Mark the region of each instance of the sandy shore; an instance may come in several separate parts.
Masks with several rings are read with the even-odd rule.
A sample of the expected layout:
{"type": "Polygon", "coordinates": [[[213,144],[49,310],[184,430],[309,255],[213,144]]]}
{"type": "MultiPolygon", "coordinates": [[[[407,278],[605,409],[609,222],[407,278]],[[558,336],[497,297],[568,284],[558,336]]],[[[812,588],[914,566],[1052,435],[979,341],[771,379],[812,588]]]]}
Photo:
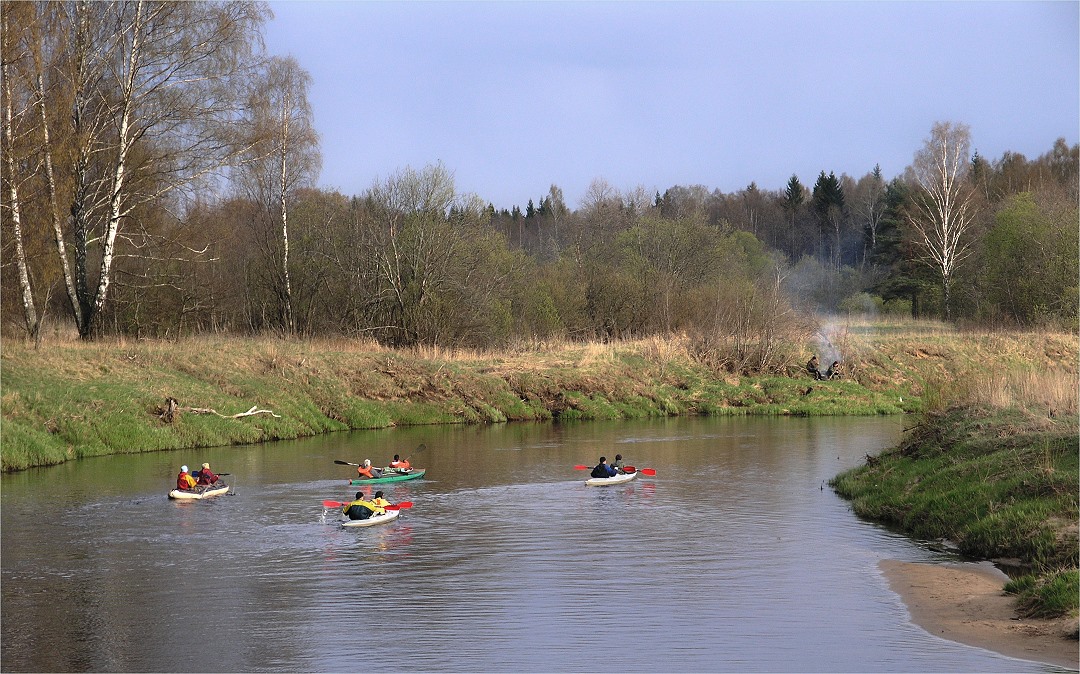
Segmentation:
{"type": "Polygon", "coordinates": [[[915,623],[929,632],[946,639],[995,651],[1013,657],[1047,663],[1080,671],[1080,642],[1067,636],[1076,632],[1077,619],[1039,620],[1018,618],[1014,606],[1014,599],[1003,594],[1002,587],[1009,578],[990,563],[948,564],[927,564],[884,560],[879,564],[892,589],[902,597],[915,623]]]}

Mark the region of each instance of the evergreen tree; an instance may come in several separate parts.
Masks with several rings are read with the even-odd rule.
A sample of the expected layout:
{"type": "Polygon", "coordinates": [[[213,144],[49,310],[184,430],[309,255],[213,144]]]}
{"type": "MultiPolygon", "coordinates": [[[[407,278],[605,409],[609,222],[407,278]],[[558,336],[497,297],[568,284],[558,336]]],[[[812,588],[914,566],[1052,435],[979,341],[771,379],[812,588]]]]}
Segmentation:
{"type": "Polygon", "coordinates": [[[789,248],[788,252],[789,258],[794,261],[797,257],[796,242],[796,216],[799,209],[806,199],[806,191],[796,174],[793,174],[788,182],[782,203],[783,209],[788,212],[790,217],[789,238],[789,248]]]}

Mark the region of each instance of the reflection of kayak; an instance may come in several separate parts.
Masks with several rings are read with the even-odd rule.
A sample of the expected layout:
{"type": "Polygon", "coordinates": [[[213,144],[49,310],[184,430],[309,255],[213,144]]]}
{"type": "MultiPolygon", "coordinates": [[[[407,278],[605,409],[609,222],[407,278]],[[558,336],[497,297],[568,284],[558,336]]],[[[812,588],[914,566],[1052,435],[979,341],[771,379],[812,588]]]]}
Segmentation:
{"type": "Polygon", "coordinates": [[[193,490],[184,490],[174,489],[167,495],[171,499],[200,499],[209,498],[227,493],[229,489],[228,485],[221,484],[214,486],[209,486],[197,487],[193,490]]]}
{"type": "Polygon", "coordinates": [[[406,472],[400,472],[389,468],[384,470],[381,476],[377,478],[358,478],[350,480],[350,485],[360,485],[401,481],[416,479],[423,477],[427,469],[412,469],[406,472]]]}
{"type": "Polygon", "coordinates": [[[400,514],[400,510],[389,510],[381,515],[374,515],[366,519],[356,520],[347,520],[342,523],[342,527],[365,527],[372,526],[391,521],[397,518],[400,514]]]}
{"type": "Polygon", "coordinates": [[[591,478],[585,481],[585,484],[589,486],[607,486],[625,483],[634,479],[638,476],[638,471],[633,471],[605,478],[591,478]]]}

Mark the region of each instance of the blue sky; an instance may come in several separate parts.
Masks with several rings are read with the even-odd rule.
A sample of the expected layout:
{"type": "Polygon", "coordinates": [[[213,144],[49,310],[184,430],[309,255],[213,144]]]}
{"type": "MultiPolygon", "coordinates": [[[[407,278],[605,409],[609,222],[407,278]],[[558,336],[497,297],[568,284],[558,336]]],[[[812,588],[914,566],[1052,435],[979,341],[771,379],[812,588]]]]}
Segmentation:
{"type": "Polygon", "coordinates": [[[622,192],[642,186],[651,193],[676,185],[696,185],[732,193],[754,181],[762,189],[781,190],[793,173],[810,187],[821,170],[860,177],[879,163],[887,180],[902,173],[937,121],[959,121],[970,125],[974,149],[991,161],[1012,150],[1032,159],[1050,150],[1057,137],[1076,144],[1080,133],[1080,2],[524,2],[320,2],[270,2],[276,17],[267,26],[267,51],[295,57],[314,79],[310,96],[324,160],[320,185],[354,195],[407,166],[417,169],[440,161],[454,173],[458,192],[475,193],[500,209],[539,200],[556,183],[575,209],[592,181],[600,177],[622,192]]]}

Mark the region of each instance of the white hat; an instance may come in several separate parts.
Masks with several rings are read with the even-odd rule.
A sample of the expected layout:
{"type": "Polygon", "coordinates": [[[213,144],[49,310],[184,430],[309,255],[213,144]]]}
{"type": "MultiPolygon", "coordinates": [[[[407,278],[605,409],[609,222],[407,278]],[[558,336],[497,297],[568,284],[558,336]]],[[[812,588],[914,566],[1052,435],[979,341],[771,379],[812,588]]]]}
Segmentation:
{"type": "Polygon", "coordinates": [[[188,472],[188,467],[185,465],[184,464],[181,468],[181,472],[188,472]]]}
{"type": "Polygon", "coordinates": [[[209,469],[210,467],[209,463],[203,463],[202,466],[202,468],[209,469]]]}
{"type": "Polygon", "coordinates": [[[371,464],[371,463],[370,459],[365,459],[364,464],[366,466],[370,466],[371,464]]]}

